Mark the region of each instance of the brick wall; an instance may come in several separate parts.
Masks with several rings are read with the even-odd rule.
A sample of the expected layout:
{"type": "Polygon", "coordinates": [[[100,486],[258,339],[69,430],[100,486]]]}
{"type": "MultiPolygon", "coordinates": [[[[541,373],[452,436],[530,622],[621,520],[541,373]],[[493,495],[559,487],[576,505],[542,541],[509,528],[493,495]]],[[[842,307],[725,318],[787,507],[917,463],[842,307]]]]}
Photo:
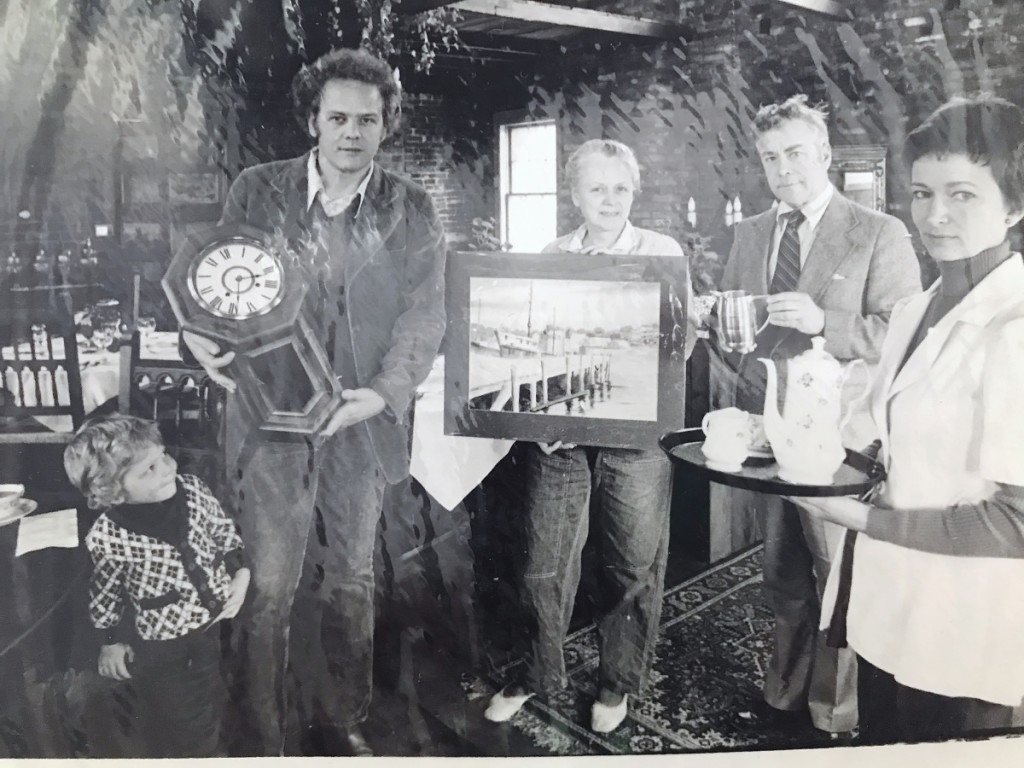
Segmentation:
{"type": "MultiPolygon", "coordinates": [[[[533,116],[558,120],[562,159],[587,138],[618,138],[634,148],[642,167],[642,189],[634,204],[634,223],[686,238],[686,202],[692,195],[697,205],[698,231],[711,237],[715,250],[727,251],[732,237],[724,221],[726,202],[740,196],[746,216],[765,209],[772,201],[749,136],[750,120],[759,106],[799,92],[830,106],[832,144],[883,144],[890,147],[887,185],[889,210],[909,222],[909,178],[897,155],[907,130],[951,95],[984,87],[1024,105],[1024,76],[1018,63],[1024,60],[1024,4],[1002,0],[860,0],[855,19],[837,21],[776,2],[752,5],[738,0],[684,0],[675,17],[689,25],[688,38],[660,43],[597,44],[551,59],[548,67],[517,78],[529,95],[528,109],[533,116]]],[[[476,185],[450,182],[455,173],[473,175],[473,170],[450,167],[435,180],[447,196],[467,190],[480,195],[476,207],[494,215],[490,177],[476,185]]],[[[670,4],[651,0],[628,4],[630,13],[665,19],[670,4]]],[[[579,222],[566,189],[559,199],[559,230],[566,231],[579,222]]],[[[486,138],[475,137],[480,155],[497,154],[486,138]]],[[[468,203],[448,198],[448,210],[457,217],[468,203]]],[[[614,3],[594,3],[589,6],[613,11],[614,3]]],[[[445,156],[434,151],[432,169],[445,156]]]]}
{"type": "Polygon", "coordinates": [[[468,247],[471,239],[473,218],[494,215],[488,196],[483,190],[490,185],[487,175],[479,164],[474,164],[457,153],[456,129],[443,97],[431,94],[407,94],[403,100],[403,114],[401,130],[382,150],[380,160],[385,166],[408,176],[429,191],[444,225],[449,244],[455,247],[468,247]]]}

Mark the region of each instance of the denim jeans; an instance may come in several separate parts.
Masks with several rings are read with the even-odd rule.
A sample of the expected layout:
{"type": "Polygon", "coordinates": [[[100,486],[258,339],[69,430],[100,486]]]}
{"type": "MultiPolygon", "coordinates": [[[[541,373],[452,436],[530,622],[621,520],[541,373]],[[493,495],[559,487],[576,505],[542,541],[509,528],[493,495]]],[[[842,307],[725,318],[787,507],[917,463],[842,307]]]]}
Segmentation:
{"type": "Polygon", "coordinates": [[[563,651],[580,577],[581,556],[591,523],[599,552],[601,612],[597,622],[600,654],[599,685],[615,693],[642,695],[645,691],[658,633],[668,542],[671,465],[661,451],[574,447],[546,455],[536,446],[531,446],[526,459],[527,510],[526,517],[526,563],[523,575],[523,598],[533,625],[524,686],[538,693],[551,693],[568,684],[563,651]]]}
{"type": "Polygon", "coordinates": [[[310,694],[333,725],[348,726],[366,719],[371,695],[374,615],[374,554],[377,525],[382,512],[385,478],[375,459],[365,424],[357,424],[325,440],[273,441],[258,435],[227,434],[229,485],[241,531],[252,565],[252,579],[235,646],[240,659],[246,697],[262,739],[262,753],[276,755],[284,749],[287,709],[285,673],[289,665],[289,642],[300,651],[291,666],[302,692],[310,694]],[[302,588],[293,627],[293,608],[301,580],[302,588]]]}
{"type": "Polygon", "coordinates": [[[204,631],[195,631],[183,637],[164,641],[137,640],[132,644],[136,655],[131,667],[131,683],[137,693],[146,754],[134,757],[171,758],[215,757],[223,755],[220,745],[220,732],[224,703],[224,691],[220,665],[219,623],[204,631]]]}

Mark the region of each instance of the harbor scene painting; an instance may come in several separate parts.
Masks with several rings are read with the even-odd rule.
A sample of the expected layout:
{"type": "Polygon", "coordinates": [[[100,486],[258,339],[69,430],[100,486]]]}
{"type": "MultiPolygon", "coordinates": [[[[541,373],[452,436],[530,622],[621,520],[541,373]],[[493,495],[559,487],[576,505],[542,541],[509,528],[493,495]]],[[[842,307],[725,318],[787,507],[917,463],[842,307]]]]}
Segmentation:
{"type": "Polygon", "coordinates": [[[472,410],[639,421],[658,420],[660,289],[659,282],[471,277],[469,295],[469,403],[472,410]]]}

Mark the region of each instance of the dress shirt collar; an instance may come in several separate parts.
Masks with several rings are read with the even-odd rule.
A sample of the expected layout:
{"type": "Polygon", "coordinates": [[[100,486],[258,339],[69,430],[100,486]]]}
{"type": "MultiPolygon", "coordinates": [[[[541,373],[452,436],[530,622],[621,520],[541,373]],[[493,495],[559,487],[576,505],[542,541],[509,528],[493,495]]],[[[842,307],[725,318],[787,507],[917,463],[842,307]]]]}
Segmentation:
{"type": "Polygon", "coordinates": [[[637,245],[638,236],[632,224],[628,220],[616,241],[609,247],[598,249],[593,246],[584,246],[584,239],[587,233],[587,228],[586,224],[581,225],[566,242],[559,247],[563,251],[578,253],[585,252],[589,253],[620,254],[629,254],[637,245]]]}
{"type": "Polygon", "coordinates": [[[355,215],[358,216],[374,169],[374,161],[371,162],[362,181],[352,196],[331,200],[327,199],[324,183],[318,168],[318,149],[313,149],[310,153],[307,165],[308,186],[307,197],[307,210],[311,209],[318,196],[320,196],[322,205],[326,214],[330,217],[334,217],[348,208],[354,198],[359,198],[355,210],[355,215]]]}
{"type": "MultiPolygon", "coordinates": [[[[830,182],[820,194],[800,208],[811,230],[815,229],[823,216],[830,202],[835,191],[834,185],[830,182]]],[[[782,223],[780,219],[788,213],[794,210],[793,206],[780,201],[776,209],[776,226],[781,227],[782,223]]]]}

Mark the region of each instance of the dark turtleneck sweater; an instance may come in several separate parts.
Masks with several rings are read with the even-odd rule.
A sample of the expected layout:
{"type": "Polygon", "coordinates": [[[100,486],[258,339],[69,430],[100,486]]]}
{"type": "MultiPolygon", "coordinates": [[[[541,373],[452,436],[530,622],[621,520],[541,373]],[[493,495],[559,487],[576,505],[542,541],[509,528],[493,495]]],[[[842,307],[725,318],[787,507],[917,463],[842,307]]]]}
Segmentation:
{"type": "MultiPolygon", "coordinates": [[[[1001,484],[992,498],[975,503],[958,504],[944,509],[904,509],[870,508],[865,533],[875,539],[918,550],[954,556],[999,557],[1024,557],[1024,487],[1001,484]]],[[[904,357],[901,368],[935,325],[994,270],[1008,259],[1022,257],[1011,253],[1009,243],[1005,242],[971,258],[949,262],[939,262],[941,282],[904,357]]]]}

